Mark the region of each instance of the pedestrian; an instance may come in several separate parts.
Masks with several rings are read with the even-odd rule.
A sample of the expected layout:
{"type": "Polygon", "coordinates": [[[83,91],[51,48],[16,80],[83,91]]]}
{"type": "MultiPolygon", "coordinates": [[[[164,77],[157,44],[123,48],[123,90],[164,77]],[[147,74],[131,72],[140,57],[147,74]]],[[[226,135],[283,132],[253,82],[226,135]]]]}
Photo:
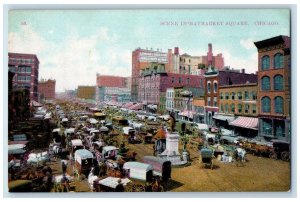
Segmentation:
{"type": "Polygon", "coordinates": [[[62,170],[63,174],[65,174],[67,170],[67,164],[64,159],[63,161],[62,159],[62,170]]]}

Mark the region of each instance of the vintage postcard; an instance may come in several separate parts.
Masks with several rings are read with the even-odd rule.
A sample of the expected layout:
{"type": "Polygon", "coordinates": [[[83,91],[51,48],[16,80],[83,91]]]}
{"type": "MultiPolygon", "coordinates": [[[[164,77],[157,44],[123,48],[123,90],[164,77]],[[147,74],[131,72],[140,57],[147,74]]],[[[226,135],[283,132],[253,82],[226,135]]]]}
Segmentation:
{"type": "Polygon", "coordinates": [[[7,185],[9,193],[22,192],[66,192],[289,192],[291,188],[291,140],[295,134],[291,134],[291,32],[291,9],[118,9],[86,10],[10,10],[8,14],[8,78],[8,106],[7,177],[7,185]]]}

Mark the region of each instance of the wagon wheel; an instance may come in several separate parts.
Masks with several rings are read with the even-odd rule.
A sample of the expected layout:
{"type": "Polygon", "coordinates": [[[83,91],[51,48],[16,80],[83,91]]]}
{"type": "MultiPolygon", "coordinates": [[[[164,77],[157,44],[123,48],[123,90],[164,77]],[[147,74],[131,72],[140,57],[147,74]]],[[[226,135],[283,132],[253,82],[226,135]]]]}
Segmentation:
{"type": "Polygon", "coordinates": [[[281,155],[281,159],[288,162],[289,160],[290,162],[290,153],[288,152],[282,152],[281,155]]]}
{"type": "Polygon", "coordinates": [[[134,183],[132,190],[134,192],[145,192],[145,187],[142,185],[135,185],[134,183]]]}
{"type": "Polygon", "coordinates": [[[276,152],[272,152],[269,154],[269,158],[273,159],[277,159],[277,155],[276,152]]]}

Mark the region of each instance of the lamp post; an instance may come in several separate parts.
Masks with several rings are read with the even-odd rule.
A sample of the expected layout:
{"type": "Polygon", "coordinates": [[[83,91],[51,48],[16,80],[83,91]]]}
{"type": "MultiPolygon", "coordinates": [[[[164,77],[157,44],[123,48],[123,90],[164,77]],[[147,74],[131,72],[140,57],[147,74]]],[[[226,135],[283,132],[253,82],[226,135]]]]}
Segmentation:
{"type": "MultiPolygon", "coordinates": [[[[190,117],[190,112],[188,108],[188,106],[190,103],[190,99],[192,96],[192,92],[187,90],[183,90],[185,91],[180,92],[180,94],[183,98],[187,98],[187,103],[186,108],[188,112],[188,120],[190,117]]],[[[186,133],[185,132],[184,130],[183,133],[183,139],[184,143],[183,147],[183,151],[187,153],[188,156],[188,153],[186,149],[186,145],[187,145],[189,139],[186,133]]]]}

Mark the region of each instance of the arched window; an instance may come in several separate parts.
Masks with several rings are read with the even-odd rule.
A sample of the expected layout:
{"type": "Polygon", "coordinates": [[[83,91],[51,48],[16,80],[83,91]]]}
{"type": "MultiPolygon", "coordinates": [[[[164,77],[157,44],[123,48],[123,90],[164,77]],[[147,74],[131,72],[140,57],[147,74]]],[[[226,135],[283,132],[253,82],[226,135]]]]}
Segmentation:
{"type": "Polygon", "coordinates": [[[280,53],[278,53],[274,55],[274,69],[284,68],[283,67],[283,55],[280,53]]]}
{"type": "Polygon", "coordinates": [[[235,113],[235,104],[231,104],[231,112],[234,113],[235,113]]]}
{"type": "Polygon", "coordinates": [[[271,110],[271,101],[269,97],[263,97],[261,100],[261,104],[262,108],[261,106],[262,112],[267,113],[269,113],[271,110]]]}
{"type": "Polygon", "coordinates": [[[208,82],[207,85],[207,92],[210,93],[211,91],[211,82],[208,82]]]}
{"type": "Polygon", "coordinates": [[[270,78],[268,76],[264,76],[263,78],[262,76],[261,83],[261,89],[264,90],[270,90],[270,78]]]}
{"type": "Polygon", "coordinates": [[[274,90],[283,90],[283,76],[281,75],[275,75],[274,78],[274,90]]]}
{"type": "Polygon", "coordinates": [[[270,67],[270,57],[266,55],[262,57],[261,62],[261,70],[268,70],[270,67]]]}
{"type": "Polygon", "coordinates": [[[217,82],[214,82],[214,93],[216,93],[217,92],[217,88],[218,86],[217,82]]]}
{"type": "Polygon", "coordinates": [[[284,104],[283,98],[279,96],[277,96],[276,98],[275,96],[274,103],[275,109],[275,113],[278,113],[283,114],[283,110],[284,104]]]}
{"type": "Polygon", "coordinates": [[[228,100],[229,98],[229,93],[227,91],[225,94],[225,99],[228,100]]]}
{"type": "Polygon", "coordinates": [[[249,100],[249,93],[250,92],[246,91],[244,93],[244,98],[245,100],[249,100]]]}
{"type": "Polygon", "coordinates": [[[223,93],[220,93],[220,98],[222,101],[223,97],[223,93]]]}
{"type": "Polygon", "coordinates": [[[225,104],[225,113],[228,113],[228,104],[225,104]]]}
{"type": "Polygon", "coordinates": [[[222,103],[221,106],[220,112],[224,112],[224,107],[222,103]]]}
{"type": "Polygon", "coordinates": [[[235,100],[235,92],[232,92],[231,95],[231,99],[234,100],[235,100]]]}

